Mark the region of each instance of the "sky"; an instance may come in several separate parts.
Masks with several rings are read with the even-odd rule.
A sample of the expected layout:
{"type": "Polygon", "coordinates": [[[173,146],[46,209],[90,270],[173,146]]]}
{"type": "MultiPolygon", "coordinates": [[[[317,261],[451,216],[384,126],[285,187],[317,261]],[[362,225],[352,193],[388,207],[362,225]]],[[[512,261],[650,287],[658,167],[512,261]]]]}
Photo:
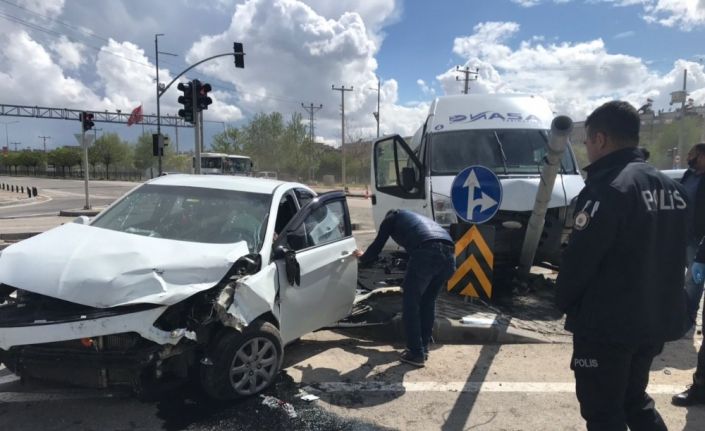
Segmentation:
{"type": "MultiPolygon", "coordinates": [[[[655,109],[671,110],[670,92],[682,89],[684,69],[688,71],[687,89],[697,105],[705,103],[705,0],[292,0],[112,0],[0,0],[0,104],[127,112],[142,104],[145,113],[156,113],[155,34],[159,33],[159,51],[177,55],[159,55],[160,82],[167,83],[189,66],[209,56],[232,51],[233,41],[244,43],[245,69],[236,69],[231,57],[209,61],[187,73],[181,80],[198,79],[211,84],[214,102],[204,114],[206,143],[225,128],[242,126],[258,113],[281,112],[286,120],[299,113],[308,125],[308,115],[301,105],[324,105],[315,114],[315,133],[318,140],[339,147],[341,139],[341,93],[331,87],[353,88],[345,94],[346,142],[376,136],[377,89],[380,84],[380,133],[410,136],[424,121],[432,98],[464,90],[457,68],[478,69],[477,80],[470,82],[470,93],[531,93],[546,97],[555,112],[581,121],[595,108],[608,100],[623,99],[638,107],[651,97],[655,109]]],[[[78,121],[0,117],[0,146],[19,141],[19,148],[42,148],[44,135],[47,149],[77,144],[73,134],[81,132],[78,121]]],[[[134,143],[144,127],[96,123],[97,133],[114,132],[134,143]]],[[[161,97],[161,113],[173,115],[177,112],[179,91],[173,86],[161,97]]],[[[193,131],[179,130],[180,150],[193,149],[193,131]]]]}

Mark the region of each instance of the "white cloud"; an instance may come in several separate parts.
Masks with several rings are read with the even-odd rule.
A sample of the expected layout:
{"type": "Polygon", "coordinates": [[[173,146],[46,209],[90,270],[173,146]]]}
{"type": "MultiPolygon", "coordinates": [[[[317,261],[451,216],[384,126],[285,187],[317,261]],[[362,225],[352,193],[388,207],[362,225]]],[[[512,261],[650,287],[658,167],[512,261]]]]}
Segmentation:
{"type": "Polygon", "coordinates": [[[49,53],[45,48],[30,37],[28,33],[22,30],[0,34],[0,43],[3,47],[0,64],[0,87],[5,103],[63,107],[92,106],[99,106],[99,99],[94,92],[77,79],[66,76],[61,67],[53,62],[49,53]],[[41,87],[41,91],[35,90],[41,87]]]}
{"type": "MultiPolygon", "coordinates": [[[[648,96],[654,99],[656,107],[667,107],[670,93],[679,87],[683,68],[689,69],[689,88],[702,88],[705,83],[705,74],[702,66],[694,62],[678,61],[670,72],[662,76],[650,70],[640,58],[619,54],[610,54],[601,39],[576,43],[542,44],[533,39],[522,42],[514,50],[506,43],[519,29],[515,23],[492,23],[476,25],[474,34],[455,40],[454,51],[466,59],[466,66],[480,69],[479,80],[471,83],[470,91],[475,93],[516,92],[539,94],[547,98],[558,113],[566,113],[577,119],[582,119],[594,108],[605,101],[615,99],[624,99],[639,107],[648,96]]],[[[456,73],[453,68],[436,77],[447,94],[459,94],[461,87],[455,79],[456,73]]],[[[705,91],[697,90],[692,95],[698,104],[705,102],[705,91]]]]}
{"type": "Polygon", "coordinates": [[[705,25],[705,0],[660,0],[653,2],[648,2],[645,6],[646,14],[645,19],[649,22],[655,22],[668,27],[672,27],[688,31],[705,25]]]}
{"type": "MultiPolygon", "coordinates": [[[[327,137],[339,135],[341,94],[332,90],[330,86],[353,88],[352,92],[345,92],[346,122],[372,136],[376,131],[376,123],[372,113],[377,110],[377,63],[375,56],[379,48],[379,36],[372,35],[361,14],[372,14],[371,6],[365,3],[360,13],[347,11],[337,15],[341,8],[359,6],[358,2],[346,1],[340,3],[312,1],[313,7],[296,0],[248,0],[236,7],[230,27],[222,33],[204,36],[191,47],[186,57],[188,63],[232,49],[232,41],[243,41],[245,52],[245,69],[234,69],[231,58],[207,63],[199,68],[199,72],[234,86],[240,99],[240,107],[247,112],[266,112],[277,110],[287,118],[290,113],[302,112],[301,103],[323,104],[323,109],[316,114],[316,132],[327,137]]],[[[407,124],[407,117],[402,120],[391,116],[397,114],[403,116],[406,108],[391,109],[397,98],[397,83],[393,80],[384,80],[381,87],[381,123],[407,124]]],[[[378,24],[391,17],[395,11],[393,1],[372,1],[371,4],[381,6],[380,11],[371,22],[378,24]]],[[[410,108],[409,113],[417,126],[421,121],[410,108]]]]}
{"type": "MultiPolygon", "coordinates": [[[[644,11],[643,17],[645,21],[679,29],[685,31],[689,31],[695,28],[705,26],[705,0],[583,0],[587,3],[601,4],[609,4],[615,7],[620,7],[641,6],[644,11]]],[[[510,0],[514,3],[518,4],[523,7],[531,7],[551,1],[555,3],[566,3],[575,0],[510,0]]]]}
{"type": "Polygon", "coordinates": [[[47,16],[51,18],[54,18],[60,15],[64,7],[65,0],[22,0],[18,2],[20,6],[22,6],[36,13],[47,16]]]}
{"type": "Polygon", "coordinates": [[[57,59],[58,63],[65,69],[76,69],[86,61],[83,55],[86,47],[80,43],[76,43],[69,40],[64,36],[62,36],[59,41],[50,43],[50,48],[54,51],[58,58],[57,59]]]}
{"type": "Polygon", "coordinates": [[[627,31],[616,34],[614,37],[614,39],[622,39],[632,37],[636,35],[637,34],[633,31],[627,31]]]}
{"type": "Polygon", "coordinates": [[[435,89],[429,86],[424,80],[418,78],[417,83],[417,84],[423,93],[428,96],[435,97],[435,89]]]}
{"type": "Polygon", "coordinates": [[[514,3],[526,8],[536,6],[536,5],[541,4],[542,0],[511,0],[513,4],[514,3]]]}

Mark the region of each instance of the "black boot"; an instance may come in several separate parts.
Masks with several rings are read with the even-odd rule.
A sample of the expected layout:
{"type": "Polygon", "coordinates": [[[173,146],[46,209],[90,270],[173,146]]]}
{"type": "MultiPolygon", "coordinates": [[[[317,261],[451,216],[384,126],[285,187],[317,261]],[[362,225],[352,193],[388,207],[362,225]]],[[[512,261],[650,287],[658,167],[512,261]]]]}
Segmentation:
{"type": "Polygon", "coordinates": [[[699,404],[705,404],[705,379],[702,379],[694,375],[694,383],[683,392],[672,397],[672,404],[678,406],[686,407],[699,404]]]}

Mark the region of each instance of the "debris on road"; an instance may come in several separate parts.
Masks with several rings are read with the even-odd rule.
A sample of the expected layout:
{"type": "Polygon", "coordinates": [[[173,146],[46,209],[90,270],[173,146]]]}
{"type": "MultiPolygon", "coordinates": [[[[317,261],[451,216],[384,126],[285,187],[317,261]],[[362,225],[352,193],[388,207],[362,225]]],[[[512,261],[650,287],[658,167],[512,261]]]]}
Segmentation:
{"type": "Polygon", "coordinates": [[[261,398],[263,398],[262,405],[275,409],[278,408],[282,409],[290,418],[297,418],[297,414],[294,408],[291,404],[272,396],[261,395],[261,398]]]}

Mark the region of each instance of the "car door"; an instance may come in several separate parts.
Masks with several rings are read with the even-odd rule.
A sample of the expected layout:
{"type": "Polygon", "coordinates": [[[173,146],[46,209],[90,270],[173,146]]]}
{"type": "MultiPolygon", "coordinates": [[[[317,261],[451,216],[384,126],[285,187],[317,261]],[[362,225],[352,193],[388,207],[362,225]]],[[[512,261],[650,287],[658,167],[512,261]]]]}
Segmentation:
{"type": "Polygon", "coordinates": [[[388,210],[403,208],[424,214],[426,203],[424,188],[423,168],[420,161],[400,136],[392,135],[374,142],[371,178],[374,194],[372,199],[374,224],[378,227],[388,210]]]}
{"type": "Polygon", "coordinates": [[[274,247],[274,255],[279,283],[280,331],[284,342],[288,342],[307,333],[334,323],[348,315],[352,307],[356,292],[357,278],[357,260],[353,255],[356,245],[352,232],[348,208],[343,192],[331,192],[319,196],[314,199],[299,212],[283,230],[274,247]]]}

